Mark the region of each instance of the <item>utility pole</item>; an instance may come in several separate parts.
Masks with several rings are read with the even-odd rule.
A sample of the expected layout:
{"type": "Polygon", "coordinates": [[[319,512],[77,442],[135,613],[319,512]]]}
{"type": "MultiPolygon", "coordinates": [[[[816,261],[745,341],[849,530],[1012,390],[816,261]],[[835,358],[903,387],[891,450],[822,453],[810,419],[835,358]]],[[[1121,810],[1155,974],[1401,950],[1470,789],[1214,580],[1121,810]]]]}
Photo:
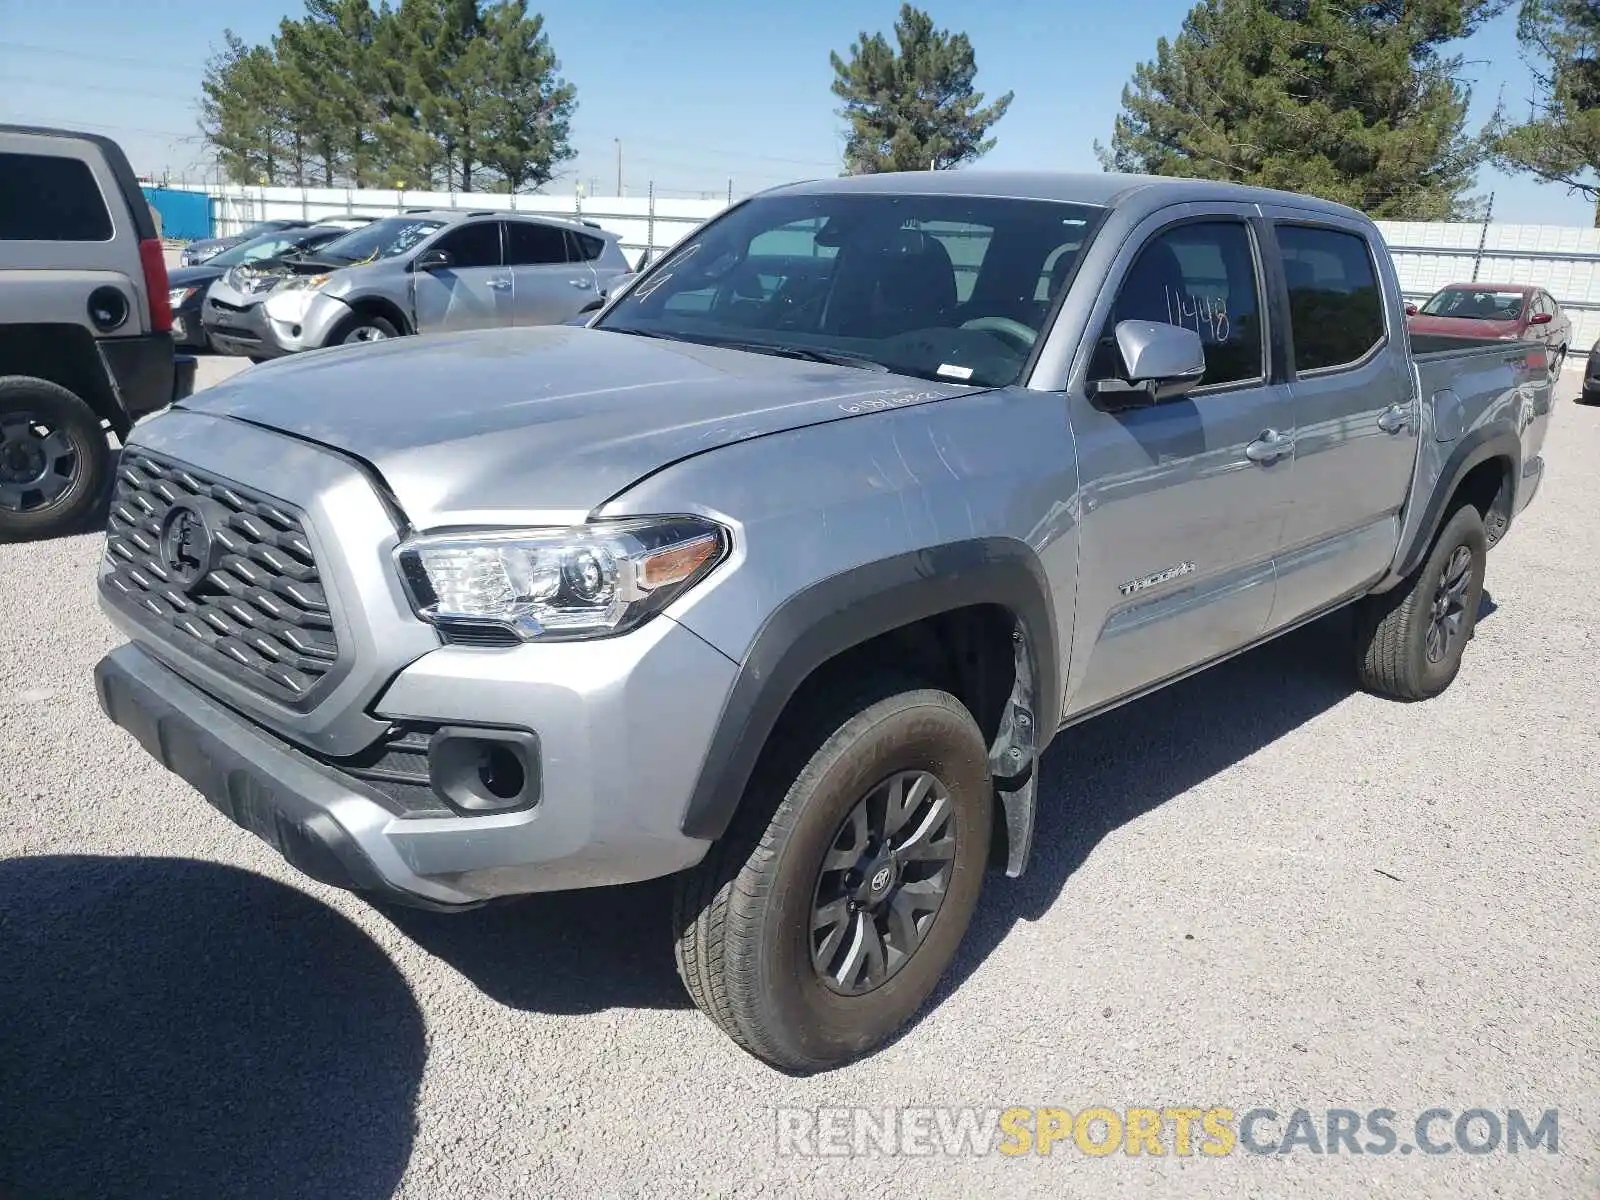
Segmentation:
{"type": "Polygon", "coordinates": [[[616,152],[616,193],[619,198],[623,195],[623,172],[622,143],[620,138],[615,138],[616,152]]]}
{"type": "Polygon", "coordinates": [[[1480,238],[1474,260],[1472,276],[1472,283],[1477,281],[1486,243],[1488,229],[1491,222],[1495,197],[1495,192],[1490,192],[1484,219],[1480,232],[1480,238]]]}

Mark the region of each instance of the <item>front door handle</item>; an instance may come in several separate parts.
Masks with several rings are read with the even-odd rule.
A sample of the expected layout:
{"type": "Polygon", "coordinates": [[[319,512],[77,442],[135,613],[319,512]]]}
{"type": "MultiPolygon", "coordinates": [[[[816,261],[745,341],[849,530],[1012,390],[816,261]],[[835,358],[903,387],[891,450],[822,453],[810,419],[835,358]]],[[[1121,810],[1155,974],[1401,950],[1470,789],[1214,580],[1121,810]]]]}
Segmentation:
{"type": "Polygon", "coordinates": [[[491,290],[502,291],[509,290],[512,286],[512,280],[503,278],[494,278],[487,281],[487,285],[491,290]]]}
{"type": "Polygon", "coordinates": [[[592,287],[591,281],[581,278],[569,280],[570,285],[576,288],[586,290],[592,287]]]}
{"type": "Polygon", "coordinates": [[[1406,429],[1409,423],[1409,416],[1406,405],[1398,404],[1392,405],[1381,414],[1377,420],[1378,427],[1384,432],[1390,434],[1398,433],[1406,429]]]}
{"type": "Polygon", "coordinates": [[[1270,428],[1245,447],[1245,455],[1251,462],[1264,465],[1269,464],[1294,452],[1294,439],[1270,428]]]}

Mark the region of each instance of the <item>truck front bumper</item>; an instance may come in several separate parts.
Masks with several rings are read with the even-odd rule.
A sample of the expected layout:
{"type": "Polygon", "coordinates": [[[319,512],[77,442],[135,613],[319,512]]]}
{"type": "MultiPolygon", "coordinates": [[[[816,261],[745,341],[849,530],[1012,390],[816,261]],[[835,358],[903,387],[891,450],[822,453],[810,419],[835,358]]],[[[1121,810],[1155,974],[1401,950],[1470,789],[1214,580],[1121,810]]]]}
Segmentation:
{"type": "Polygon", "coordinates": [[[209,697],[137,645],[122,645],[96,665],[97,692],[106,714],[227,817],[272,845],[294,868],[329,885],[429,908],[459,909],[505,895],[639,881],[673,873],[698,863],[710,843],[684,836],[678,826],[735,671],[732,663],[689,631],[660,617],[632,635],[599,643],[523,647],[493,652],[447,647],[426,655],[400,674],[378,705],[380,715],[464,730],[505,731],[512,720],[530,735],[539,783],[536,802],[515,812],[454,813],[442,797],[398,803],[393,788],[300,749],[209,697]]]}

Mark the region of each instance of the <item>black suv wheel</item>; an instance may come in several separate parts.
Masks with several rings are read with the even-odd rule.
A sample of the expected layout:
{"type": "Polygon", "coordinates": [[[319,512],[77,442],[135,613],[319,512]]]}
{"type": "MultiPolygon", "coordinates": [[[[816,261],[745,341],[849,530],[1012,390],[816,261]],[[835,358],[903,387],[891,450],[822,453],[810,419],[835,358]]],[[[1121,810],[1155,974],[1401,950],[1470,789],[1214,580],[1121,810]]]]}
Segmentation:
{"type": "Polygon", "coordinates": [[[31,377],[0,378],[0,539],[11,540],[50,536],[77,530],[101,496],[111,455],[97,416],[80,398],[57,384],[31,377]]]}

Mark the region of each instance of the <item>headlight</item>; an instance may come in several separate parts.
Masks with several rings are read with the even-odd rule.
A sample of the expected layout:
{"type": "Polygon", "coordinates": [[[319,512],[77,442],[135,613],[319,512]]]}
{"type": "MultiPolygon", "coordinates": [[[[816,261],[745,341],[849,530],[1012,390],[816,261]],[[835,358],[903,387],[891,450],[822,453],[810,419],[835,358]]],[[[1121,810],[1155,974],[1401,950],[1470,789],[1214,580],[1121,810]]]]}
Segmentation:
{"type": "Polygon", "coordinates": [[[172,308],[178,308],[201,289],[197,287],[181,287],[172,289],[169,293],[169,303],[172,308]]]}
{"type": "Polygon", "coordinates": [[[331,278],[330,274],[325,273],[311,276],[301,275],[292,276],[284,282],[284,290],[317,290],[327,284],[331,278]]]}
{"type": "Polygon", "coordinates": [[[442,627],[493,626],[508,630],[524,641],[581,639],[615,635],[640,625],[706,576],[726,555],[730,537],[722,526],[691,516],[602,522],[576,527],[425,536],[403,543],[396,552],[401,572],[417,615],[442,627]]]}
{"type": "Polygon", "coordinates": [[[272,290],[284,279],[283,274],[242,266],[231,270],[225,278],[227,285],[233,289],[247,295],[256,295],[272,290]]]}

